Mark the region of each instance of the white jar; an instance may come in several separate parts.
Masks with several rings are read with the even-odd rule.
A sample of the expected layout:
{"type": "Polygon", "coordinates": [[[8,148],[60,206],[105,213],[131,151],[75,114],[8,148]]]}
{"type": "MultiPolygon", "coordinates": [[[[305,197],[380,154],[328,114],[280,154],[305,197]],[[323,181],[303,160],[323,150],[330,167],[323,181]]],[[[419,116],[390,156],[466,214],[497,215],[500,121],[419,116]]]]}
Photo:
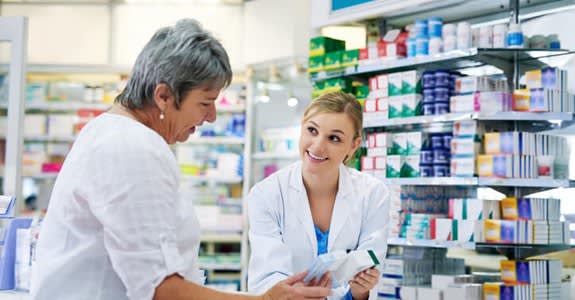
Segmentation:
{"type": "Polygon", "coordinates": [[[438,37],[434,37],[429,39],[429,50],[428,54],[430,55],[434,55],[438,54],[442,52],[442,39],[438,37]]]}
{"type": "Polygon", "coordinates": [[[455,24],[444,24],[442,30],[442,37],[451,36],[455,37],[457,34],[457,28],[455,24]]]}
{"type": "Polygon", "coordinates": [[[456,49],[457,49],[457,39],[455,35],[452,35],[448,36],[444,36],[443,41],[443,51],[445,52],[452,51],[456,49]]]}
{"type": "Polygon", "coordinates": [[[505,48],[507,45],[506,41],[507,39],[507,24],[498,24],[493,27],[493,47],[496,48],[505,48]]]}
{"type": "Polygon", "coordinates": [[[507,43],[509,48],[523,48],[524,46],[524,37],[521,29],[521,25],[516,23],[511,23],[509,27],[509,31],[507,34],[507,43]]]}
{"type": "Polygon", "coordinates": [[[457,48],[462,50],[471,48],[472,44],[472,36],[470,24],[467,22],[460,22],[457,26],[457,48]]]}
{"type": "Polygon", "coordinates": [[[479,38],[478,47],[483,48],[492,48],[493,46],[493,40],[492,42],[493,34],[493,27],[489,25],[488,26],[484,26],[479,28],[479,38]]]}

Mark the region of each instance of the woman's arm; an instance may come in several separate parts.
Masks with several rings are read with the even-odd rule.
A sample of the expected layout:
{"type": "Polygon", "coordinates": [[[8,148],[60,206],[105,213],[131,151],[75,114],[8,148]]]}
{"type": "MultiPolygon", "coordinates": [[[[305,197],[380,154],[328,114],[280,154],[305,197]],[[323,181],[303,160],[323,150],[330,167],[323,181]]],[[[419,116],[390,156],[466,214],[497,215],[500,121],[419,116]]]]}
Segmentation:
{"type": "Polygon", "coordinates": [[[239,294],[226,293],[218,291],[187,281],[178,275],[172,275],[168,277],[156,288],[153,300],[202,300],[206,299],[215,300],[277,300],[300,299],[324,299],[331,294],[330,288],[320,287],[309,287],[296,284],[302,281],[306,274],[305,272],[290,277],[276,284],[264,294],[260,296],[254,296],[239,294]]]}

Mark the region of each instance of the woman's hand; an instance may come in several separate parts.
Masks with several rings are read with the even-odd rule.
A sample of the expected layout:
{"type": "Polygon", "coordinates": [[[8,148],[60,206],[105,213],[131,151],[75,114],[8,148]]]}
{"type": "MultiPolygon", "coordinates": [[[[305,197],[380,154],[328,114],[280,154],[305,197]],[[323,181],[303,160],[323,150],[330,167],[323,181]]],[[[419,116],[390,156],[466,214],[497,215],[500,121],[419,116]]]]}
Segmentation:
{"type": "Polygon", "coordinates": [[[303,280],[308,272],[304,272],[292,276],[278,283],[271,288],[264,294],[261,296],[262,300],[269,300],[314,299],[324,299],[331,294],[331,276],[327,273],[323,275],[321,279],[317,282],[313,281],[307,284],[303,284],[303,280]],[[317,284],[313,287],[311,283],[317,284]]]}
{"type": "Polygon", "coordinates": [[[354,300],[361,300],[368,299],[370,290],[376,286],[380,278],[380,274],[379,270],[375,269],[368,269],[363,271],[356,274],[353,279],[349,281],[351,293],[354,300]]]}

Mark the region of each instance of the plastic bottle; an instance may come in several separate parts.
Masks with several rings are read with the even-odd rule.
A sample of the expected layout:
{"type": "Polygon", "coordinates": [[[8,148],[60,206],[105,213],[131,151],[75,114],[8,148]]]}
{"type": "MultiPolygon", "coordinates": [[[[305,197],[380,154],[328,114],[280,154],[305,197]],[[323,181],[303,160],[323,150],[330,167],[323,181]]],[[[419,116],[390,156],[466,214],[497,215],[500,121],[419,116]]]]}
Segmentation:
{"type": "Polygon", "coordinates": [[[509,48],[523,48],[524,46],[524,37],[521,29],[521,25],[517,23],[511,23],[509,27],[509,30],[507,34],[507,43],[509,48]]]}

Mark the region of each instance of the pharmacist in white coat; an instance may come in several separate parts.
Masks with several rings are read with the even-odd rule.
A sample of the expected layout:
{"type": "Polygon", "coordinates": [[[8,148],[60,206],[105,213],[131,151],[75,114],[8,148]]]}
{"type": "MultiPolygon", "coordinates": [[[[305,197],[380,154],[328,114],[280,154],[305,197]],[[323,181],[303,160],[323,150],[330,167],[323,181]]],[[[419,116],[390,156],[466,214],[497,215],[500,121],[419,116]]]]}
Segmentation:
{"type": "MultiPolygon", "coordinates": [[[[388,192],[383,183],[375,178],[344,166],[344,162],[355,153],[361,142],[362,118],[361,107],[353,96],[339,92],[322,95],[313,101],[304,114],[299,145],[301,160],[273,174],[254,186],[248,197],[249,233],[251,252],[248,275],[248,292],[260,292],[291,275],[308,269],[318,255],[337,250],[372,249],[381,261],[385,258],[389,208],[388,192]]],[[[380,271],[375,268],[360,272],[349,282],[349,286],[337,288],[330,299],[376,299],[380,271]]]]}

